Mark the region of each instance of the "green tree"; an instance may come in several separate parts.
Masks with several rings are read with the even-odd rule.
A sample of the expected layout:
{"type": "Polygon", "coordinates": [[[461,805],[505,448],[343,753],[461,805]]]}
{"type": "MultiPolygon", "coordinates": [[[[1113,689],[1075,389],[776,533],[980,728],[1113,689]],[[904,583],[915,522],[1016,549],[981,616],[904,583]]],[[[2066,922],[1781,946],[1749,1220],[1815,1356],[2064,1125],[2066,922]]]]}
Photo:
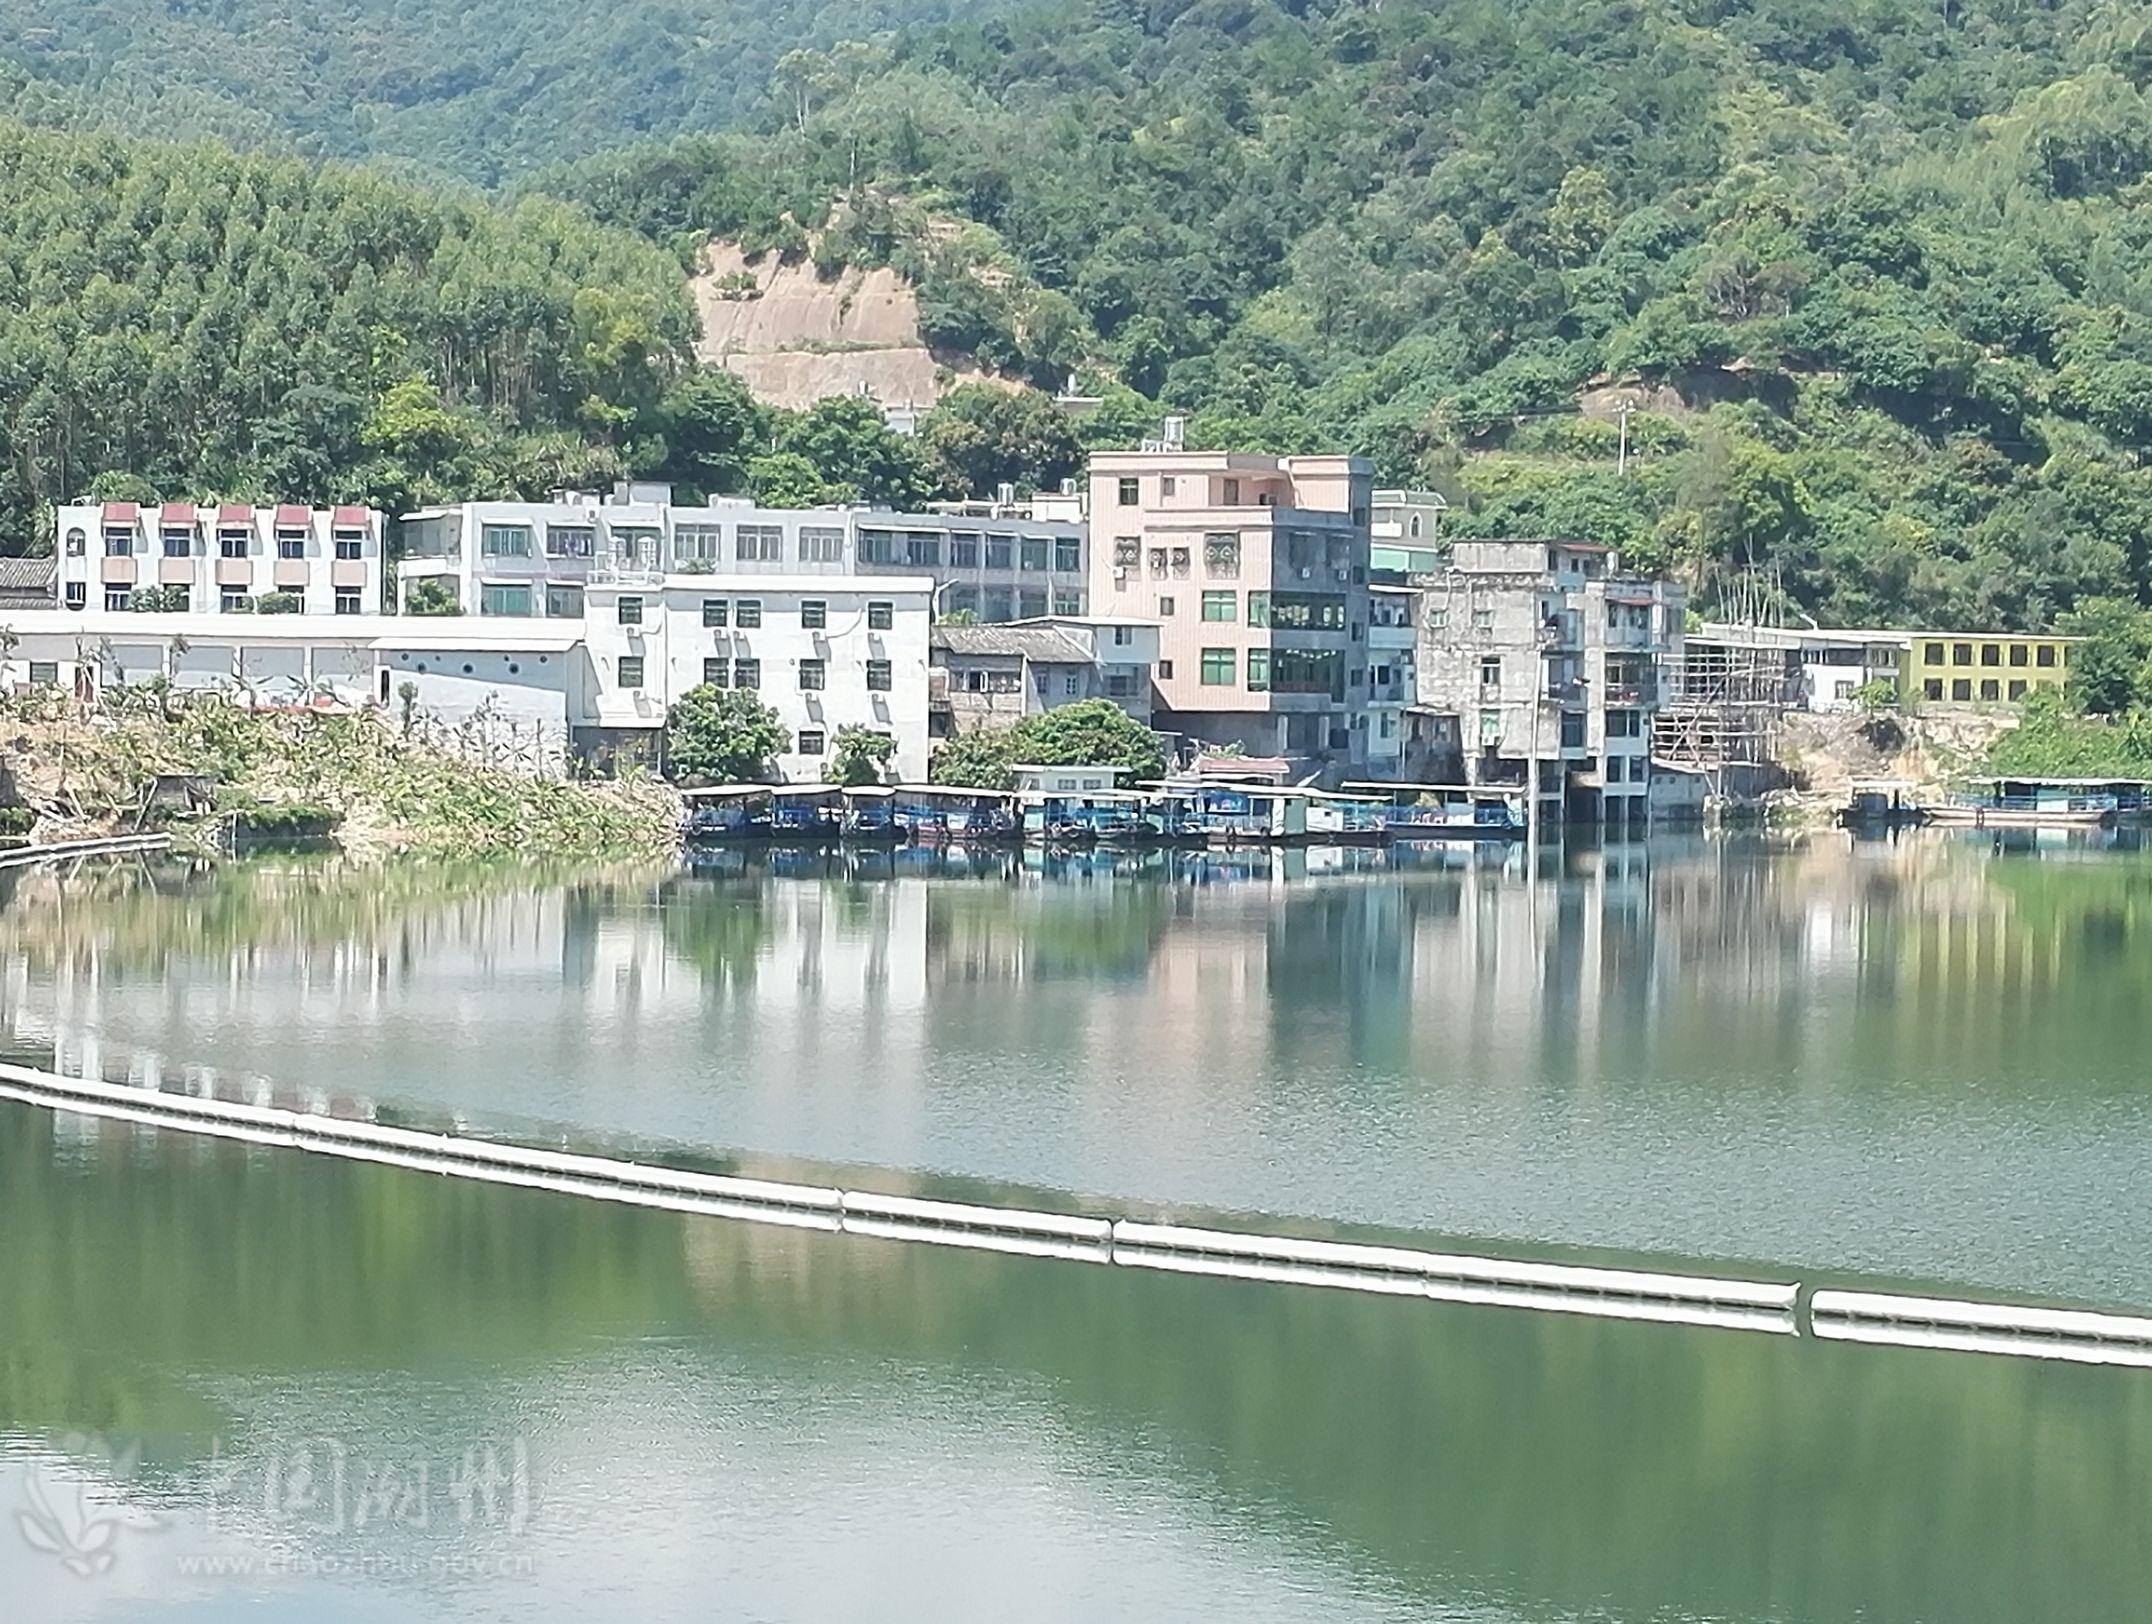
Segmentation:
{"type": "Polygon", "coordinates": [[[453,584],[442,579],[419,578],[403,590],[402,613],[415,616],[455,616],[463,613],[453,584]]]}
{"type": "Polygon", "coordinates": [[[825,768],[824,776],[827,781],[850,787],[884,782],[887,765],[896,752],[896,741],[890,733],[858,725],[847,725],[838,729],[832,740],[832,758],[825,768]]]}
{"type": "Polygon", "coordinates": [[[1004,482],[1026,492],[1052,488],[1081,469],[1085,452],[1069,419],[1044,395],[1032,390],[1012,391],[988,385],[965,385],[949,393],[924,420],[919,441],[944,488],[953,496],[987,498],[1004,482]]]}
{"type": "Polygon", "coordinates": [[[719,367],[703,366],[687,372],[667,390],[656,416],[666,447],[665,475],[677,483],[706,493],[721,494],[741,490],[748,482],[748,467],[757,449],[768,442],[768,418],[737,374],[719,367]]]}
{"type": "Polygon", "coordinates": [[[711,783],[766,781],[773,773],[773,760],[789,744],[789,735],[774,710],[749,689],[719,689],[706,683],[688,691],[668,711],[663,743],[668,775],[677,781],[711,783]]]}
{"type": "Polygon", "coordinates": [[[2093,601],[2061,619],[2062,631],[2087,640],[2071,652],[2068,685],[2069,700],[2080,712],[2114,717],[2139,708],[2152,708],[2152,614],[2136,604],[2111,597],[2093,601]]]}
{"type": "Polygon", "coordinates": [[[747,477],[750,491],[758,505],[775,508],[803,508],[815,506],[829,499],[828,488],[813,463],[798,453],[780,452],[752,459],[747,466],[747,477]]]}
{"type": "Polygon", "coordinates": [[[891,431],[875,403],[855,396],[825,398],[803,412],[783,415],[777,429],[777,450],[804,458],[818,473],[825,489],[847,486],[866,502],[913,510],[935,497],[938,485],[916,443],[891,431]]]}

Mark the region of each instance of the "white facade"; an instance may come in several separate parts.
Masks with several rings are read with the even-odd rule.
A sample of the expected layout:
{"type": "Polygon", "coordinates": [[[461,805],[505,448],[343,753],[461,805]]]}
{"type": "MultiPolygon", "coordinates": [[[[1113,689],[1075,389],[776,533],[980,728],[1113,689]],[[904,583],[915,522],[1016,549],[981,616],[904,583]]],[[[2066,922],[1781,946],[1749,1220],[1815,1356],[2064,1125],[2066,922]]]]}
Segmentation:
{"type": "Polygon", "coordinates": [[[654,576],[927,577],[937,589],[936,613],[966,613],[988,622],[1088,612],[1087,531],[1079,519],[1037,520],[1001,510],[908,514],[862,508],[766,509],[740,498],[717,498],[702,506],[674,504],[667,485],[625,484],[607,498],[566,492],[547,502],[471,502],[409,514],[400,522],[403,553],[396,576],[405,601],[420,582],[435,581],[450,592],[464,615],[485,618],[577,618],[584,589],[605,578],[644,579],[654,576]]]}
{"type": "Polygon", "coordinates": [[[296,597],[301,614],[370,616],[381,612],[385,525],[382,513],[356,506],[316,509],[294,504],[271,506],[113,503],[64,505],[57,510],[55,536],[59,607],[79,611],[126,611],[137,592],[153,589],[184,594],[184,613],[236,613],[254,611],[260,599],[276,594],[296,597]]]}
{"type": "Polygon", "coordinates": [[[849,578],[727,575],[654,577],[646,584],[607,579],[586,586],[584,635],[594,677],[591,707],[581,726],[603,731],[616,743],[623,731],[661,728],[670,705],[700,684],[752,689],[776,711],[790,739],[776,766],[787,781],[819,781],[841,728],[856,725],[887,734],[897,742],[891,769],[901,781],[924,782],[927,770],[929,580],[903,577],[849,578]]]}
{"type": "Polygon", "coordinates": [[[1367,769],[1374,778],[1395,776],[1406,752],[1406,714],[1416,698],[1416,589],[1376,584],[1369,588],[1367,718],[1365,729],[1367,769]]]}

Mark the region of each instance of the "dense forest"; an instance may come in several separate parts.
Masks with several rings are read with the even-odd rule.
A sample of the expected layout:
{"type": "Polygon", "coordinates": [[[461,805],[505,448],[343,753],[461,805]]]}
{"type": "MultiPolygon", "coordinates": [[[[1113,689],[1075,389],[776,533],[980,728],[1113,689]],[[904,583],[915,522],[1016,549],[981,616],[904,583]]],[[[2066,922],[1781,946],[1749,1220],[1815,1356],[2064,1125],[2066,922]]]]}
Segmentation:
{"type": "MultiPolygon", "coordinates": [[[[1362,450],[1389,480],[1443,489],[1454,534],[1583,534],[1686,572],[1709,608],[1719,583],[1755,572],[1796,612],[1828,621],[2040,625],[2108,596],[2152,601],[2152,472],[2152,18],[2091,0],[1305,0],[1062,0],[1028,8],[885,10],[619,6],[599,21],[535,0],[505,17],[347,0],[337,16],[430,44],[469,81],[457,95],[338,22],[293,100],[290,75],[230,71],[216,94],[247,117],[188,113],[204,50],[145,106],[185,127],[515,178],[496,203],[272,164],[288,184],[435,219],[457,251],[442,257],[352,244],[318,271],[329,292],[255,345],[285,355],[282,389],[350,387],[321,369],[363,359],[361,402],[450,411],[466,432],[551,454],[481,458],[497,482],[582,459],[782,492],[898,493],[986,468],[1041,478],[1072,455],[1067,435],[971,404],[920,447],[890,449],[839,410],[810,425],[763,413],[685,365],[673,282],[707,233],[822,265],[892,262],[916,278],[931,340],[1047,386],[1073,375],[1104,404],[1079,430],[1088,443],[1126,442],[1167,410],[1188,413],[1197,444],[1362,450]],[[698,27],[728,61],[708,84],[651,95],[651,65],[622,41],[698,27]],[[579,300],[640,328],[593,344],[572,325],[579,300]],[[529,300],[544,312],[526,362],[495,352],[529,300]],[[570,66],[545,54],[580,28],[609,31],[570,66]],[[373,113],[387,89],[408,96],[411,120],[373,113]],[[915,26],[824,45],[884,17],[915,26]]],[[[284,216],[192,265],[165,252],[107,267],[114,230],[83,230],[100,291],[48,267],[50,297],[21,333],[74,359],[64,334],[138,304],[150,349],[210,315],[278,308],[284,216]]],[[[252,16],[251,0],[200,11],[119,0],[76,15],[41,0],[0,0],[0,16],[46,18],[50,44],[13,50],[41,120],[102,121],[92,90],[139,99],[180,23],[221,34],[252,16]]],[[[47,263],[59,249],[15,222],[61,219],[112,164],[170,172],[169,190],[197,194],[242,161],[113,148],[6,167],[8,258],[47,263]]],[[[222,369],[218,454],[260,468],[264,422],[343,473],[401,441],[381,422],[340,451],[222,369]]],[[[80,438],[64,470],[12,425],[13,508],[141,457],[111,426],[80,438]]],[[[144,426],[177,477],[204,469],[203,432],[144,426]]]]}

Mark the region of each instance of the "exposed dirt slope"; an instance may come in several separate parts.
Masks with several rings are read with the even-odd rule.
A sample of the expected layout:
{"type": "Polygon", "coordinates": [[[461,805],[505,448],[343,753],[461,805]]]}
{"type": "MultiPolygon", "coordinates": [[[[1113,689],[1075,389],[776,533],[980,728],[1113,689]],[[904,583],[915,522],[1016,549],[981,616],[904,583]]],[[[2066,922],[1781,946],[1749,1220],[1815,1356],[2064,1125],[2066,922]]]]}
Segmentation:
{"type": "Polygon", "coordinates": [[[826,281],[807,260],[785,265],[772,253],[750,263],[734,243],[712,243],[691,285],[703,329],[697,354],[741,375],[759,400],[797,410],[827,396],[868,393],[885,405],[927,408],[960,382],[997,381],[974,369],[950,366],[936,359],[921,339],[917,299],[911,286],[890,268],[849,269],[826,281]]]}

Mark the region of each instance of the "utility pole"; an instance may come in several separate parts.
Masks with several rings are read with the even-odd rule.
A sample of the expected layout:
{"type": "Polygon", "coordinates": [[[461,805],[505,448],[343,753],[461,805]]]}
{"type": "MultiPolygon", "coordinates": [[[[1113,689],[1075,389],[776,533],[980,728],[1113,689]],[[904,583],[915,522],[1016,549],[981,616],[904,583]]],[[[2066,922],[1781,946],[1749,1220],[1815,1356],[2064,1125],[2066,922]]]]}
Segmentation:
{"type": "Polygon", "coordinates": [[[1616,409],[1619,434],[1618,442],[1617,477],[1624,477],[1626,472],[1629,426],[1630,418],[1635,409],[1634,402],[1624,400],[1616,409]]]}

